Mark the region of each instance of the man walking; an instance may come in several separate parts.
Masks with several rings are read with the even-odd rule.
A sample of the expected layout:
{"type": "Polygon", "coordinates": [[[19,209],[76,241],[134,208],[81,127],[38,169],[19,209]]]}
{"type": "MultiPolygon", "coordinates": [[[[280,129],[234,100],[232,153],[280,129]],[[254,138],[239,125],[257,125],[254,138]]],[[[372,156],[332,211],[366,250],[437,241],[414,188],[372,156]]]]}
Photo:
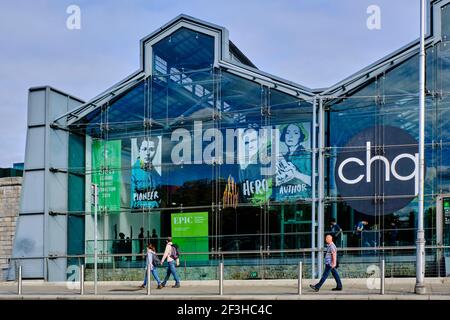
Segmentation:
{"type": "Polygon", "coordinates": [[[325,269],[322,276],[321,280],[315,285],[309,285],[315,292],[318,292],[323,284],[326,280],[331,272],[336,282],[337,286],[331,290],[336,291],[342,291],[342,284],[338,273],[336,269],[337,261],[337,249],[334,243],[333,244],[333,239],[331,235],[327,235],[326,237],[327,249],[325,259],[325,269]]]}
{"type": "Polygon", "coordinates": [[[180,281],[176,271],[176,264],[178,257],[173,255],[174,250],[176,252],[172,246],[173,245],[171,237],[168,237],[166,246],[165,251],[163,257],[161,261],[162,266],[166,258],[168,263],[167,273],[165,278],[161,284],[164,288],[171,274],[174,276],[175,284],[172,288],[179,288],[180,286],[180,281]]]}

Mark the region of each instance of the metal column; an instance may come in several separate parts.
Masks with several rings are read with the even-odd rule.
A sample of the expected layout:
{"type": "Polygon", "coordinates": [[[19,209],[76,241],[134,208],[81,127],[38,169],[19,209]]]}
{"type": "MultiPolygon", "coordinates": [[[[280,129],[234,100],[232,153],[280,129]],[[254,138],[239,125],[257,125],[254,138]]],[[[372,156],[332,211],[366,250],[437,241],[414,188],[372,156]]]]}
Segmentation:
{"type": "Polygon", "coordinates": [[[383,295],[385,294],[385,261],[384,257],[381,261],[381,267],[380,284],[380,294],[383,295]]]}
{"type": "Polygon", "coordinates": [[[219,265],[219,295],[223,296],[223,278],[224,264],[222,260],[219,265]]]}
{"type": "Polygon", "coordinates": [[[316,261],[316,254],[314,250],[316,249],[316,234],[315,230],[316,220],[316,166],[317,136],[316,137],[317,125],[316,109],[317,107],[316,98],[314,98],[313,106],[313,110],[312,141],[312,174],[311,178],[312,188],[312,204],[311,215],[312,219],[311,224],[311,246],[312,250],[311,255],[311,268],[312,278],[316,280],[316,269],[315,265],[316,261]]]}
{"type": "Polygon", "coordinates": [[[95,184],[93,184],[94,206],[94,292],[95,296],[97,293],[97,289],[98,271],[97,267],[98,249],[97,244],[98,232],[97,228],[98,214],[97,210],[98,204],[98,186],[95,184]]]}
{"type": "Polygon", "coordinates": [[[425,121],[425,50],[424,46],[425,28],[425,0],[420,0],[420,41],[419,64],[419,184],[418,207],[418,225],[416,247],[416,278],[415,293],[420,294],[424,294],[426,290],[424,284],[425,262],[425,249],[424,226],[424,156],[424,143],[425,121]]]}
{"type": "Polygon", "coordinates": [[[84,295],[84,273],[85,269],[83,263],[80,267],[80,295],[84,295]]]}
{"type": "Polygon", "coordinates": [[[318,177],[318,235],[317,248],[319,249],[318,254],[317,262],[318,266],[318,275],[322,274],[323,270],[323,250],[322,250],[324,243],[324,172],[325,174],[324,165],[324,146],[325,136],[324,114],[323,101],[321,96],[319,99],[319,112],[318,116],[319,132],[318,142],[319,146],[318,177]]]}
{"type": "Polygon", "coordinates": [[[19,265],[18,274],[18,295],[22,295],[22,265],[19,265]]]}
{"type": "Polygon", "coordinates": [[[151,268],[150,270],[151,266],[149,265],[148,265],[146,270],[147,278],[147,295],[151,295],[151,268]]]}
{"type": "Polygon", "coordinates": [[[298,295],[301,295],[302,293],[302,274],[303,270],[302,266],[302,262],[300,261],[298,265],[298,295]]]}

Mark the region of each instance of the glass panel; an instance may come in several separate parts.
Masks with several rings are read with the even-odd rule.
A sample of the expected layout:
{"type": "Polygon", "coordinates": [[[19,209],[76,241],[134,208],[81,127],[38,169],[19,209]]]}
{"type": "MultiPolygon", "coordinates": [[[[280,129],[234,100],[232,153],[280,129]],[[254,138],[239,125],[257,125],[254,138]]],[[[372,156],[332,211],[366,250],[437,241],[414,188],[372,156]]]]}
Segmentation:
{"type": "Polygon", "coordinates": [[[380,95],[391,96],[396,96],[399,101],[401,101],[401,96],[407,96],[413,94],[417,94],[419,89],[418,85],[419,81],[419,58],[417,54],[403,62],[399,65],[394,66],[393,68],[386,72],[384,77],[381,78],[380,89],[379,91],[380,95]]]}
{"type": "Polygon", "coordinates": [[[145,114],[147,90],[147,80],[142,81],[124,94],[109,101],[109,107],[107,110],[108,121],[112,129],[121,130],[130,129],[127,127],[142,126],[145,114]]]}
{"type": "Polygon", "coordinates": [[[149,117],[157,124],[170,126],[182,124],[185,121],[196,119],[211,119],[213,114],[216,85],[215,77],[213,69],[209,70],[174,74],[163,76],[153,77],[151,92],[151,105],[149,117]]]}
{"type": "Polygon", "coordinates": [[[69,136],[69,147],[68,190],[68,209],[69,213],[68,218],[68,246],[67,251],[69,255],[74,254],[84,254],[84,221],[85,199],[85,164],[84,160],[85,148],[85,137],[71,133],[69,136]]]}
{"type": "Polygon", "coordinates": [[[286,249],[311,248],[311,203],[303,203],[276,204],[270,207],[268,228],[269,232],[269,241],[271,249],[286,249]]]}
{"type": "Polygon", "coordinates": [[[222,70],[220,73],[221,97],[221,110],[223,113],[223,120],[231,121],[233,119],[238,122],[245,123],[245,117],[240,117],[238,112],[243,112],[259,114],[261,113],[261,106],[263,97],[262,94],[263,89],[260,84],[250,81],[222,70]],[[231,112],[231,116],[227,114],[231,112]]]}
{"type": "Polygon", "coordinates": [[[106,130],[109,137],[122,136],[132,135],[142,129],[148,106],[148,85],[147,80],[143,80],[133,87],[125,92],[112,99],[106,104],[96,109],[79,120],[75,124],[71,125],[71,129],[75,132],[84,133],[97,138],[104,136],[106,130]]]}
{"type": "MultiPolygon", "coordinates": [[[[342,228],[343,232],[337,241],[337,246],[348,247],[361,247],[390,246],[410,246],[415,245],[415,240],[417,228],[417,201],[412,202],[402,209],[390,214],[380,215],[375,216],[364,214],[353,209],[343,201],[331,201],[326,204],[325,219],[325,232],[331,232],[331,219],[335,219],[338,225],[342,228]],[[359,227],[362,232],[356,229],[359,227]],[[362,221],[368,222],[363,224],[362,221]]],[[[435,228],[434,205],[431,197],[426,197],[425,216],[425,224],[426,240],[428,244],[435,243],[435,228]]]]}
{"type": "Polygon", "coordinates": [[[449,42],[445,42],[438,45],[437,77],[437,88],[443,91],[442,94],[447,97],[448,90],[445,89],[450,88],[450,44],[449,42]]]}
{"type": "Polygon", "coordinates": [[[437,182],[438,184],[437,189],[442,193],[450,193],[450,147],[448,144],[438,149],[437,154],[438,152],[437,161],[438,162],[437,169],[437,182]]]}
{"type": "Polygon", "coordinates": [[[183,27],[179,29],[170,35],[153,45],[153,75],[166,74],[175,74],[181,72],[206,68],[211,68],[214,61],[214,37],[203,34],[183,27]]]}
{"type": "Polygon", "coordinates": [[[224,208],[222,212],[222,220],[221,227],[222,235],[220,245],[223,251],[237,251],[235,252],[246,250],[260,250],[260,248],[263,244],[262,232],[263,228],[263,212],[262,208],[245,205],[240,205],[235,208],[229,207],[224,208]]]}
{"type": "MultiPolygon", "coordinates": [[[[437,49],[437,64],[436,91],[439,95],[435,98],[436,104],[436,119],[434,128],[435,130],[435,139],[436,165],[438,185],[438,190],[443,193],[447,193],[450,192],[450,110],[450,98],[449,94],[450,90],[450,45],[446,42],[440,44],[437,49]]],[[[444,10],[448,15],[450,6],[447,5],[444,10]]],[[[449,19],[445,22],[449,25],[449,19]]]]}
{"type": "Polygon", "coordinates": [[[449,41],[450,39],[450,5],[447,4],[441,8],[441,30],[442,40],[445,41],[449,41]]]}
{"type": "Polygon", "coordinates": [[[375,125],[377,110],[375,98],[364,97],[360,98],[356,97],[352,97],[348,98],[345,98],[330,105],[329,107],[330,111],[328,115],[329,121],[328,125],[330,130],[329,145],[332,147],[343,147],[351,137],[362,130],[362,129],[369,128],[375,125]]]}

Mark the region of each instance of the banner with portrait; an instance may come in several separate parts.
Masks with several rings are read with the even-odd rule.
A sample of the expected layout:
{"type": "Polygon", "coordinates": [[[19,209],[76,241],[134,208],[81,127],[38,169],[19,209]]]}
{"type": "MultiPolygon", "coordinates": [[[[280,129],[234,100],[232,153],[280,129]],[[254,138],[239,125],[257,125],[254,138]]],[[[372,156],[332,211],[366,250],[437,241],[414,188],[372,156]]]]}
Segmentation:
{"type": "Polygon", "coordinates": [[[245,203],[250,203],[254,205],[259,205],[268,202],[272,195],[272,184],[273,176],[270,170],[271,162],[270,160],[273,146],[272,142],[274,130],[269,127],[255,129],[251,128],[242,129],[241,134],[238,135],[238,146],[237,150],[238,160],[238,173],[237,175],[240,187],[241,201],[245,203]]]}
{"type": "Polygon", "coordinates": [[[161,178],[162,174],[161,165],[161,148],[162,136],[153,136],[151,137],[139,137],[131,139],[131,185],[131,202],[130,204],[131,208],[158,208],[161,204],[161,178]]]}
{"type": "Polygon", "coordinates": [[[279,132],[279,151],[277,159],[275,180],[276,190],[275,198],[277,201],[292,200],[311,198],[312,161],[311,152],[311,122],[300,122],[298,123],[292,123],[278,126],[279,132]]]}

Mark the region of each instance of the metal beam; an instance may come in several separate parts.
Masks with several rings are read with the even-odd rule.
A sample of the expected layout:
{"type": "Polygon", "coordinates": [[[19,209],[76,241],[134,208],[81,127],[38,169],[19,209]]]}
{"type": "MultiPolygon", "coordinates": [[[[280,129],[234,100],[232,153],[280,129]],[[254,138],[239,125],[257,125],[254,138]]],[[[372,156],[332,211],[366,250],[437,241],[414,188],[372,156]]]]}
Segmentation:
{"type": "MultiPolygon", "coordinates": [[[[311,222],[311,248],[314,249],[316,248],[316,234],[315,230],[316,220],[316,167],[317,137],[316,133],[317,131],[317,98],[315,98],[313,104],[313,110],[312,133],[312,182],[312,195],[311,222]]],[[[316,254],[313,250],[311,253],[311,268],[312,278],[315,279],[316,277],[316,270],[315,266],[316,260],[315,261],[316,254]]]]}
{"type": "Polygon", "coordinates": [[[425,31],[425,0],[420,0],[420,42],[419,65],[419,145],[419,185],[418,208],[418,225],[416,247],[416,279],[415,292],[418,294],[424,294],[426,290],[424,285],[425,263],[425,249],[424,226],[424,171],[425,165],[424,161],[425,117],[425,47],[424,43],[425,31]]]}
{"type": "Polygon", "coordinates": [[[319,146],[318,149],[319,153],[318,168],[318,237],[317,248],[319,249],[317,262],[318,264],[318,275],[322,274],[323,268],[323,250],[322,250],[324,243],[324,202],[325,196],[324,191],[324,158],[325,148],[324,144],[325,140],[325,133],[323,99],[321,96],[319,99],[319,110],[318,114],[319,134],[318,142],[319,146]]]}

